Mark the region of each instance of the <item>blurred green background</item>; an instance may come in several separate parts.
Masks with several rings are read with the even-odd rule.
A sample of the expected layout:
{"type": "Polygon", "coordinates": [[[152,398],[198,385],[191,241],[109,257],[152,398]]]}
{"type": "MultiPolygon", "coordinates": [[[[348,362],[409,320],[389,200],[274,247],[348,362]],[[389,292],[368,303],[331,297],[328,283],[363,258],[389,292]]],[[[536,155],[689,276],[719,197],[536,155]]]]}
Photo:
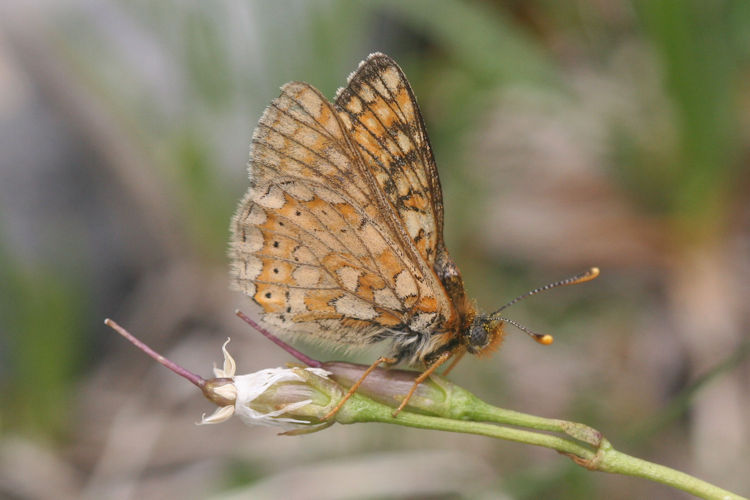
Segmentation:
{"type": "Polygon", "coordinates": [[[226,251],[229,219],[247,184],[248,141],[261,112],[287,80],[306,80],[330,97],[367,53],[381,50],[395,58],[407,74],[422,107],[445,191],[447,245],[463,272],[468,292],[486,311],[531,288],[598,264],[603,275],[592,283],[547,294],[514,306],[509,315],[534,329],[555,334],[556,344],[546,349],[514,333],[491,360],[465,359],[451,377],[493,404],[520,411],[584,422],[602,431],[620,450],[680,469],[738,492],[750,493],[750,391],[750,303],[750,4],[746,1],[528,1],[160,1],[8,1],[0,9],[0,496],[21,499],[46,498],[687,498],[683,494],[637,479],[589,473],[550,451],[480,438],[376,425],[336,426],[318,434],[290,438],[234,421],[210,428],[193,425],[211,407],[191,386],[145,358],[101,324],[109,315],[177,362],[206,376],[228,335],[241,372],[282,365],[289,357],[243,326],[232,312],[249,300],[228,290],[226,251]]]}

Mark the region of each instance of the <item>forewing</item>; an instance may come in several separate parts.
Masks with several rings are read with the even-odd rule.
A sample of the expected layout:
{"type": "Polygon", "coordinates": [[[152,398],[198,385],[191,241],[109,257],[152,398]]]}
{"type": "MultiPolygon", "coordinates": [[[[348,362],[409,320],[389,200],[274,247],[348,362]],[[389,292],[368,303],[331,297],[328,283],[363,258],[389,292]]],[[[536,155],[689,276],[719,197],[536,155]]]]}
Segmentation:
{"type": "Polygon", "coordinates": [[[318,338],[353,344],[362,344],[380,338],[383,330],[408,328],[418,331],[431,331],[454,315],[451,303],[431,273],[427,273],[407,255],[383,214],[382,197],[363,167],[332,106],[312,86],[294,82],[283,86],[281,95],[267,108],[254,134],[250,164],[251,186],[232,222],[233,235],[230,250],[235,285],[259,304],[261,319],[266,323],[294,333],[309,333],[318,338]]]}
{"type": "Polygon", "coordinates": [[[403,72],[393,60],[384,54],[376,53],[368,57],[350,77],[347,87],[340,90],[335,102],[344,124],[357,146],[363,161],[382,190],[421,257],[432,270],[438,248],[442,248],[443,212],[442,194],[435,162],[416,99],[403,72]]]}

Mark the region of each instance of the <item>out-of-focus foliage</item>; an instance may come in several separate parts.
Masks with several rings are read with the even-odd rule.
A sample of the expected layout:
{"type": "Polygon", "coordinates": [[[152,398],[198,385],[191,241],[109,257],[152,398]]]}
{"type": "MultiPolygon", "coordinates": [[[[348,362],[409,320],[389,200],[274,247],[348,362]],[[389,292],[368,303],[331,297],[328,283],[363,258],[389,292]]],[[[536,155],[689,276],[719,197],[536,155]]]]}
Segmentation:
{"type": "Polygon", "coordinates": [[[194,428],[205,402],[104,329],[100,320],[109,315],[192,369],[208,368],[227,334],[240,344],[240,370],[249,371],[283,363],[288,358],[236,322],[231,312],[248,300],[227,290],[225,253],[230,215],[248,184],[245,167],[251,133],[263,109],[287,80],[307,80],[330,97],[368,52],[385,51],[402,65],[422,106],[445,192],[447,244],[463,272],[469,293],[487,310],[535,286],[598,264],[604,272],[597,282],[519,303],[509,314],[533,328],[555,334],[558,343],[546,350],[510,333],[504,348],[489,361],[464,360],[451,377],[499,406],[592,424],[628,452],[670,465],[740,492],[750,489],[744,468],[750,460],[748,330],[750,323],[750,191],[747,165],[750,140],[750,8],[745,0],[694,1],[666,0],[578,2],[417,0],[248,2],[69,0],[57,2],[7,2],[0,9],[0,368],[2,374],[0,492],[20,498],[130,495],[141,498],[206,496],[237,487],[253,498],[288,496],[290,485],[302,481],[309,497],[359,497],[669,498],[670,491],[630,479],[588,474],[550,453],[472,438],[374,426],[335,427],[317,435],[292,439],[234,425],[194,428]],[[45,471],[48,487],[33,479],[45,471]]]}

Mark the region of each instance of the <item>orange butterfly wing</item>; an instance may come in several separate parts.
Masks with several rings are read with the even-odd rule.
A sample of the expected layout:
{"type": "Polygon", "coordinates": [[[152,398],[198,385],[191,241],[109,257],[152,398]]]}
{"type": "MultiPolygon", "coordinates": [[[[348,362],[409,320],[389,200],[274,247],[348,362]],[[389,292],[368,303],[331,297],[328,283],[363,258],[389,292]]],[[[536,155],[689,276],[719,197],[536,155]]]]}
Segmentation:
{"type": "Polygon", "coordinates": [[[443,326],[447,332],[465,328],[475,314],[474,306],[466,297],[461,274],[445,247],[443,239],[443,210],[442,191],[434,158],[421,114],[413,92],[407,79],[400,67],[389,57],[378,52],[368,57],[350,77],[347,87],[340,90],[336,100],[337,107],[341,108],[342,120],[360,152],[366,167],[372,174],[399,220],[396,225],[406,231],[406,237],[402,237],[402,243],[406,248],[417,252],[428,268],[435,272],[459,316],[443,326]]]}
{"type": "Polygon", "coordinates": [[[267,108],[256,129],[249,168],[252,184],[232,222],[233,235],[230,250],[235,286],[253,298],[262,321],[283,331],[351,345],[363,344],[401,335],[398,342],[414,344],[407,355],[414,360],[438,339],[433,334],[455,318],[455,309],[436,276],[421,258],[415,258],[414,245],[404,238],[404,230],[394,209],[345,128],[346,119],[317,90],[305,83],[289,83],[282,88],[282,94],[267,108]]]}
{"type": "Polygon", "coordinates": [[[360,153],[366,167],[372,174],[400,221],[399,226],[405,229],[409,239],[405,246],[413,245],[426,264],[432,267],[435,261],[437,248],[443,246],[443,212],[442,193],[436,166],[429,141],[417,103],[408,81],[399,66],[389,57],[383,54],[376,53],[369,56],[350,77],[347,86],[339,91],[335,103],[341,109],[342,120],[360,153]]]}

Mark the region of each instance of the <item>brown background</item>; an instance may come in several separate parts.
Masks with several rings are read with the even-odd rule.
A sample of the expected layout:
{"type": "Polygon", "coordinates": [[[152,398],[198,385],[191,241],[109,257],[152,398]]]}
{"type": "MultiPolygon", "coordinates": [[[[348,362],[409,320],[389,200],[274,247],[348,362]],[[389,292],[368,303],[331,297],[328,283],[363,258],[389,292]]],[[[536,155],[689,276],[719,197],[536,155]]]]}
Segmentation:
{"type": "Polygon", "coordinates": [[[464,273],[468,291],[486,311],[531,288],[598,264],[603,276],[588,285],[560,290],[515,305],[508,315],[534,329],[555,334],[556,344],[545,348],[511,332],[502,350],[489,360],[466,359],[451,378],[493,404],[523,412],[584,422],[601,430],[620,450],[681,469],[740,493],[750,493],[750,413],[748,328],[750,324],[750,185],[747,166],[750,141],[750,8],[746,1],[483,1],[266,2],[11,0],[0,7],[0,360],[1,386],[0,496],[11,498],[687,498],[684,494],[638,479],[585,472],[554,452],[490,439],[380,425],[335,426],[319,434],[290,438],[234,421],[206,428],[193,425],[211,407],[194,388],[144,357],[101,324],[109,315],[177,362],[208,376],[227,335],[242,373],[284,364],[290,358],[232,316],[248,299],[227,290],[226,246],[230,213],[248,185],[245,167],[250,134],[263,109],[286,80],[306,80],[331,97],[360,60],[376,49],[395,57],[408,75],[423,109],[445,191],[447,245],[464,273]]]}

